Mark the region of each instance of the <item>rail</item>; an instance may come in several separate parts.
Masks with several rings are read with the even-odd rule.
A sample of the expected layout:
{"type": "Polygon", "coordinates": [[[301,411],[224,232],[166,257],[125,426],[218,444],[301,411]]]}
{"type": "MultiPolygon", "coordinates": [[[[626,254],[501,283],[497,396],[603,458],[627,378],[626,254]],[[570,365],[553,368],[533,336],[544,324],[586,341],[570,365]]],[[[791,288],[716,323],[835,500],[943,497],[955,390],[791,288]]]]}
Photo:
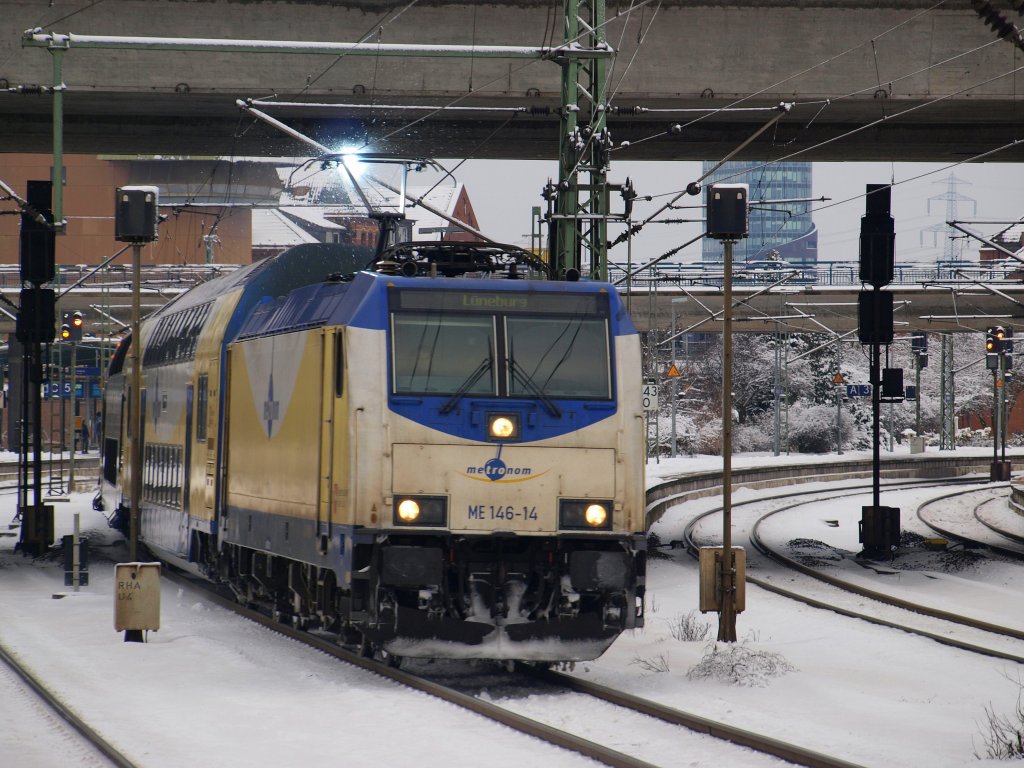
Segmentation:
{"type": "MultiPolygon", "coordinates": [[[[833,482],[871,476],[873,467],[871,459],[854,459],[826,464],[788,464],[732,469],[732,488],[746,487],[755,489],[776,487],[811,482],[833,482]]],[[[990,471],[992,457],[979,455],[969,456],[958,455],[946,456],[921,454],[887,458],[880,466],[880,476],[887,479],[902,478],[947,478],[982,472],[986,474],[990,471]]],[[[692,473],[681,473],[650,488],[647,495],[646,524],[648,528],[662,516],[668,507],[692,499],[722,494],[722,474],[719,469],[692,473]],[[680,481],[685,481],[688,490],[679,492],[680,481]]],[[[1008,453],[1008,458],[1023,457],[1024,453],[1017,451],[1008,453]]]]}

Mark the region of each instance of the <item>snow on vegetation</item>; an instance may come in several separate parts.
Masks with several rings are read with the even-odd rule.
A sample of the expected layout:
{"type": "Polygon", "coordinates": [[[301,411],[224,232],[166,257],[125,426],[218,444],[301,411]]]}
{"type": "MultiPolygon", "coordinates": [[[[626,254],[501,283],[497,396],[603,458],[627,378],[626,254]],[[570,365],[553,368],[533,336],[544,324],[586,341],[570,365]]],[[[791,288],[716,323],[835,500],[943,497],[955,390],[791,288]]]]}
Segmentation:
{"type": "MultiPolygon", "coordinates": [[[[833,337],[822,334],[799,334],[780,339],[768,334],[739,334],[734,337],[733,392],[734,415],[733,452],[765,452],[773,449],[775,438],[775,358],[777,345],[781,345],[780,359],[789,360],[780,376],[780,444],[782,452],[813,453],[869,449],[871,445],[871,398],[845,398],[837,412],[834,381],[837,372],[847,384],[866,384],[870,377],[865,346],[846,342],[838,352],[833,337]]],[[[722,349],[718,335],[706,343],[686,342],[685,359],[681,350],[674,361],[682,376],[675,380],[662,380],[671,353],[668,346],[660,347],[662,358],[650,354],[645,375],[661,380],[660,405],[650,437],[663,455],[721,454],[721,387],[722,349]],[[676,398],[674,452],[672,398],[676,398]]],[[[959,423],[977,426],[957,430],[956,445],[991,446],[992,374],[981,365],[961,367],[956,374],[954,411],[959,423]]],[[[932,364],[921,370],[920,430],[928,445],[938,446],[940,429],[939,349],[931,350],[932,364]]],[[[908,401],[882,407],[881,438],[883,446],[898,445],[917,434],[917,401],[908,401]]],[[[916,384],[909,342],[892,346],[887,366],[904,369],[904,384],[916,384]]],[[[980,336],[954,333],[953,352],[955,361],[968,361],[981,356],[980,336]]],[[[1024,386],[1024,380],[1007,379],[1007,400],[1012,403],[1024,386]]],[[[1020,443],[1024,436],[1011,436],[1011,442],[1020,443]]]]}

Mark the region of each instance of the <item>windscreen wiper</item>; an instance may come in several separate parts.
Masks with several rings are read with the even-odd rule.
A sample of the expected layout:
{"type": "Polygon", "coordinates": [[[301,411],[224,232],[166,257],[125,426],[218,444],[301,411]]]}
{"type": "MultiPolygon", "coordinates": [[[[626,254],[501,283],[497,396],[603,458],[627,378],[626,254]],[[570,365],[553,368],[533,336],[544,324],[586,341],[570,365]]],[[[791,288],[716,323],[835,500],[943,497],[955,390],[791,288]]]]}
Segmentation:
{"type": "Polygon", "coordinates": [[[517,378],[527,390],[531,394],[541,401],[551,416],[557,418],[561,416],[561,411],[551,399],[535,382],[522,366],[516,361],[514,357],[509,357],[507,361],[509,369],[511,372],[513,379],[517,378]]]}
{"type": "Polygon", "coordinates": [[[440,414],[444,415],[450,412],[470,389],[479,381],[482,376],[492,368],[492,360],[490,356],[483,359],[460,386],[448,401],[444,404],[440,410],[440,414]]]}

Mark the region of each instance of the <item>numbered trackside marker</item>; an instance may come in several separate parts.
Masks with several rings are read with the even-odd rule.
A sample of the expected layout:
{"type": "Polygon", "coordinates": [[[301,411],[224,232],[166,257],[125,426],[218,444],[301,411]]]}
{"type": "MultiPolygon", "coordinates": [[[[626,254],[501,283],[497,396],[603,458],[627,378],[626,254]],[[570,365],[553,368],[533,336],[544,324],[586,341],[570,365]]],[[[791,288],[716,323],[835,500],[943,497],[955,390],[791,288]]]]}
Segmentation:
{"type": "Polygon", "coordinates": [[[642,406],[644,411],[656,411],[658,406],[658,396],[659,388],[657,384],[645,384],[642,390],[642,406]]]}

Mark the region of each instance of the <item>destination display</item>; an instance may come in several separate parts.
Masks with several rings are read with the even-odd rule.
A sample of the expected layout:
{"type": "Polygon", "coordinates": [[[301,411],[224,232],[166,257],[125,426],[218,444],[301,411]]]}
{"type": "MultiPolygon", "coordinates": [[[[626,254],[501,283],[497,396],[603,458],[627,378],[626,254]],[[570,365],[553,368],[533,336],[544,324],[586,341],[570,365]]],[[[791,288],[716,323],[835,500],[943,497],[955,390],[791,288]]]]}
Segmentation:
{"type": "Polygon", "coordinates": [[[465,312],[481,311],[514,314],[520,313],[570,315],[591,317],[608,315],[607,295],[600,294],[561,294],[534,292],[524,293],[516,292],[446,291],[398,290],[392,295],[392,308],[398,310],[423,310],[443,312],[465,312]]]}

